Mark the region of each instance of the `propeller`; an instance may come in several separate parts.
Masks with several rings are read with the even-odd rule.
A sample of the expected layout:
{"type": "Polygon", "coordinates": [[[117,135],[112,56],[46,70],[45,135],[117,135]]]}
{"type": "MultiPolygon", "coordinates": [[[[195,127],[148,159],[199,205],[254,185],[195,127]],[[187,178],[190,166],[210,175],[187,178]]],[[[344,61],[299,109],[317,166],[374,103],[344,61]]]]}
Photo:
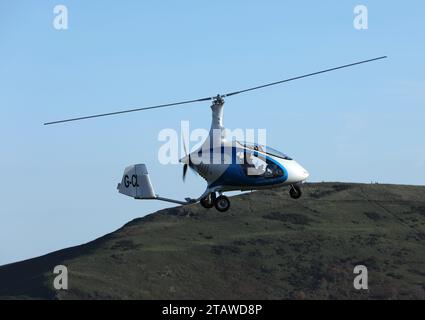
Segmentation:
{"type": "Polygon", "coordinates": [[[279,81],[258,86],[242,90],[232,92],[221,95],[185,101],[140,108],[136,108],[132,109],[113,112],[80,117],[44,123],[44,125],[51,125],[63,123],[83,120],[96,118],[117,115],[136,112],[155,109],[177,106],[181,105],[185,105],[193,103],[209,101],[222,101],[223,98],[229,97],[243,93],[261,89],[272,86],[313,76],[337,70],[371,62],[387,58],[387,56],[382,56],[377,58],[366,60],[345,65],[324,70],[299,76],[279,81]]]}
{"type": "Polygon", "coordinates": [[[190,153],[187,152],[186,140],[185,137],[184,132],[182,132],[183,143],[183,147],[185,155],[185,159],[187,156],[188,160],[185,164],[184,162],[183,171],[183,182],[185,182],[188,169],[190,166],[191,162],[190,153]]]}
{"type": "Polygon", "coordinates": [[[188,164],[184,164],[183,171],[183,182],[187,181],[186,180],[186,177],[188,169],[188,164]]]}

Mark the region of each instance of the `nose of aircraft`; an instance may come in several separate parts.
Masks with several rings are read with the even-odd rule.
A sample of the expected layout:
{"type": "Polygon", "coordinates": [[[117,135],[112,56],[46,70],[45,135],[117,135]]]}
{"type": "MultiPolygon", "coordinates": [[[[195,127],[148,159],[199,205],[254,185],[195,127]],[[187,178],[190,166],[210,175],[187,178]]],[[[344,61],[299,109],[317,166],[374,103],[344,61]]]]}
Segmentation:
{"type": "Polygon", "coordinates": [[[290,182],[301,182],[306,180],[310,175],[308,171],[299,164],[297,162],[293,161],[291,168],[290,166],[289,175],[289,179],[287,179],[292,181],[290,182]]]}
{"type": "Polygon", "coordinates": [[[308,178],[310,175],[308,171],[302,167],[301,168],[301,173],[302,179],[303,181],[307,179],[308,179],[308,178]]]}

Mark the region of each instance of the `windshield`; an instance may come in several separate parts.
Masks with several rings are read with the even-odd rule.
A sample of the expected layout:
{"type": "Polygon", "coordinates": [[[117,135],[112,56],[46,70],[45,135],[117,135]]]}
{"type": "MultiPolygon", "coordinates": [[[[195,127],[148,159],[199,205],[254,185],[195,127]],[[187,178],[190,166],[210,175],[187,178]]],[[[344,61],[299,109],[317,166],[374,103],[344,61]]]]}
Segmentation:
{"type": "Polygon", "coordinates": [[[274,156],[284,159],[289,160],[293,160],[289,156],[275,149],[270,147],[266,147],[266,153],[271,155],[274,156]]]}
{"type": "Polygon", "coordinates": [[[293,160],[289,156],[275,149],[268,146],[265,146],[253,143],[241,142],[237,142],[242,145],[246,148],[253,150],[262,152],[270,155],[273,156],[287,160],[293,160]]]}

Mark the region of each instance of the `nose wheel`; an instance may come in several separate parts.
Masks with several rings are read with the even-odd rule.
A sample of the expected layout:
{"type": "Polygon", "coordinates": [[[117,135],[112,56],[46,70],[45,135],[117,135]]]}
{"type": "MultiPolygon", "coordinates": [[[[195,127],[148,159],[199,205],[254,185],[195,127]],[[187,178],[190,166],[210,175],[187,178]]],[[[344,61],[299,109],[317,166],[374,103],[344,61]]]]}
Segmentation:
{"type": "Polygon", "coordinates": [[[200,204],[206,209],[210,209],[214,207],[220,212],[225,212],[229,210],[230,208],[230,202],[229,198],[223,195],[219,195],[217,198],[215,193],[210,193],[208,196],[200,200],[200,204]]]}
{"type": "Polygon", "coordinates": [[[213,208],[216,200],[216,196],[215,193],[210,193],[208,196],[200,200],[200,202],[201,206],[207,209],[209,209],[213,208]]]}
{"type": "Polygon", "coordinates": [[[302,192],[300,187],[297,185],[292,185],[290,189],[289,193],[292,199],[298,199],[302,196],[302,192]]]}

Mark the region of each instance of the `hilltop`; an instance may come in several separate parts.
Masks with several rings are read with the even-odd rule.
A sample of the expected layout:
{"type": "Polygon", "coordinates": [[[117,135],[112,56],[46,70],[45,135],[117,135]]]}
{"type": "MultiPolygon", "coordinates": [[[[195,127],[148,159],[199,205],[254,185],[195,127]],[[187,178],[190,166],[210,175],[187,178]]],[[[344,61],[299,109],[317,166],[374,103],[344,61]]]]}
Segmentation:
{"type": "Polygon", "coordinates": [[[116,231],[87,244],[51,253],[45,256],[0,267],[0,298],[7,299],[276,299],[425,299],[425,187],[370,184],[321,183],[305,185],[303,199],[291,200],[285,188],[243,194],[231,198],[233,208],[226,213],[203,209],[199,204],[163,210],[133,221],[116,231]],[[58,264],[67,265],[69,272],[69,290],[57,292],[53,288],[53,268],[58,264]],[[361,264],[367,266],[369,271],[369,291],[356,291],[353,287],[353,267],[361,264]]]}

